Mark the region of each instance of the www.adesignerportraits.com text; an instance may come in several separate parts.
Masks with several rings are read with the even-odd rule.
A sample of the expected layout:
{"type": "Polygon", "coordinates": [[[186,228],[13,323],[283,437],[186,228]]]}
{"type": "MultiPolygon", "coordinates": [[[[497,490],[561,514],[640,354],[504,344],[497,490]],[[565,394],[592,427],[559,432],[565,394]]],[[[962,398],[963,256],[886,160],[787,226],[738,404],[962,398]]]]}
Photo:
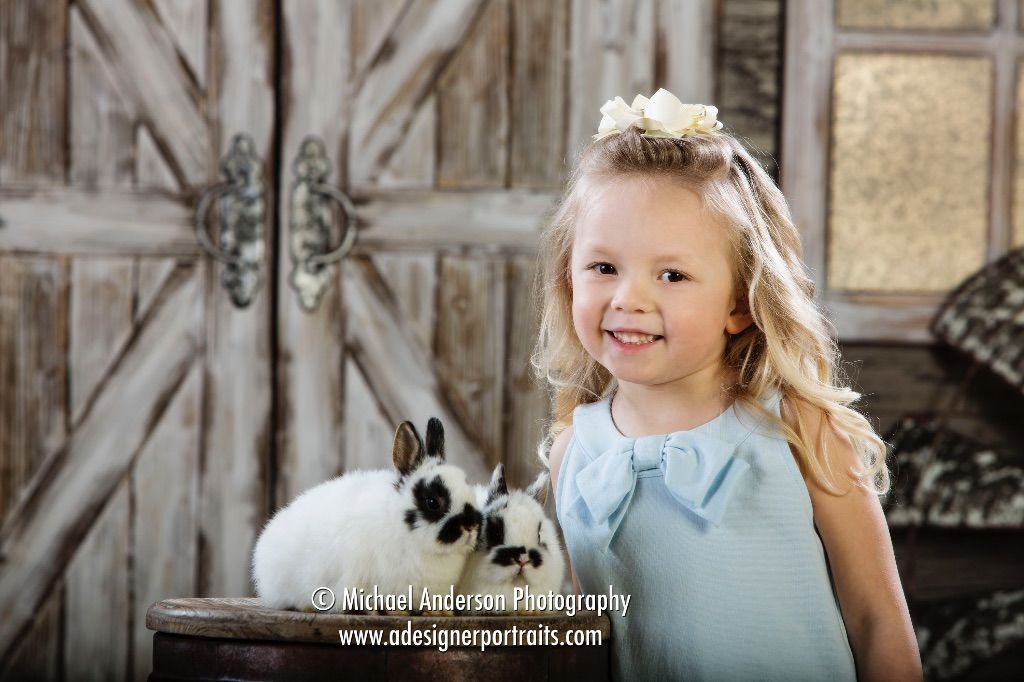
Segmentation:
{"type": "Polygon", "coordinates": [[[412,622],[407,620],[406,628],[387,631],[380,629],[352,630],[339,630],[340,644],[345,645],[368,646],[434,646],[443,653],[450,647],[479,647],[482,652],[489,646],[599,646],[602,642],[601,630],[569,630],[561,637],[558,630],[545,625],[528,628],[522,628],[514,625],[504,629],[458,629],[439,627],[435,624],[429,629],[413,629],[412,622]]]}

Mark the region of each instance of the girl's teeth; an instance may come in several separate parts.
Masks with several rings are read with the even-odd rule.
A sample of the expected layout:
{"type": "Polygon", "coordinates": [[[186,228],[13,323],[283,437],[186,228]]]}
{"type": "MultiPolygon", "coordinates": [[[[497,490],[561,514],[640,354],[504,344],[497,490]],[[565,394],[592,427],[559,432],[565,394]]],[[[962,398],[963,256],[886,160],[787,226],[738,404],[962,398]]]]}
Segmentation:
{"type": "Polygon", "coordinates": [[[612,332],[613,336],[621,342],[632,344],[643,344],[653,342],[656,337],[652,335],[644,335],[625,333],[612,332]]]}

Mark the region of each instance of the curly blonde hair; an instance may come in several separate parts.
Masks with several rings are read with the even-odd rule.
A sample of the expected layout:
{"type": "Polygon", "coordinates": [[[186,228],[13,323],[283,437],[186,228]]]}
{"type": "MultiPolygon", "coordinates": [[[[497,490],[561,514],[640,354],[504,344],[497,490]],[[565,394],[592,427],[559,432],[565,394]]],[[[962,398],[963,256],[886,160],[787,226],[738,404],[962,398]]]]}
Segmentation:
{"type": "Polygon", "coordinates": [[[540,330],[532,362],[540,381],[550,386],[553,416],[537,454],[548,467],[548,452],[555,437],[571,424],[573,410],[580,404],[598,401],[613,391],[616,379],[584,350],[573,326],[570,260],[575,226],[590,198],[609,180],[626,177],[672,181],[701,195],[704,207],[727,226],[728,237],[735,254],[734,290],[745,293],[754,324],[727,339],[722,363],[737,372],[738,382],[727,388],[734,399],[778,428],[793,447],[802,473],[810,472],[826,491],[840,495],[825,473],[831,474],[823,424],[830,424],[850,437],[864,470],[852,472],[858,485],[878,495],[888,492],[891,480],[885,463],[886,445],[862,414],[849,406],[862,396],[847,385],[833,327],[814,300],[814,284],[802,263],[800,239],[785,198],[772,179],[732,134],[724,131],[678,139],[646,137],[633,127],[589,144],[580,151],[562,197],[542,233],[534,294],[541,308],[540,330]],[[795,410],[796,430],[760,406],[761,397],[774,388],[792,405],[798,402],[803,409],[795,410]],[[818,414],[815,442],[811,444],[805,414],[818,414]]]}

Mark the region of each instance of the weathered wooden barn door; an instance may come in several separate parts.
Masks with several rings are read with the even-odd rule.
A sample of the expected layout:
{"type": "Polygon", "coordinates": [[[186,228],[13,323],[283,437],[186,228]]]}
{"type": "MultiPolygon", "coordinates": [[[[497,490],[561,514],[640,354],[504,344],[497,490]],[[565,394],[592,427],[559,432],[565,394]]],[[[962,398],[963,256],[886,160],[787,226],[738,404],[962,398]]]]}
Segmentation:
{"type": "MultiPolygon", "coordinates": [[[[144,628],[145,608],[168,595],[248,595],[248,554],[267,507],[266,467],[271,439],[270,290],[264,283],[246,309],[236,308],[220,281],[225,267],[202,255],[193,232],[192,210],[202,190],[222,180],[218,165],[235,133],[249,133],[257,155],[268,161],[273,137],[273,6],[270,2],[182,0],[43,0],[0,3],[0,517],[0,675],[9,679],[144,679],[149,672],[152,634],[144,628]]],[[[274,254],[269,247],[259,266],[265,279],[274,254]]]]}
{"type": "Polygon", "coordinates": [[[294,165],[307,135],[322,139],[332,171],[325,181],[352,196],[360,221],[355,249],[337,264],[327,265],[307,287],[321,294],[315,310],[304,310],[291,275],[295,266],[283,246],[279,261],[279,393],[281,422],[276,498],[279,504],[316,482],[350,468],[389,466],[394,424],[409,418],[422,430],[429,415],[442,417],[450,457],[482,482],[496,462],[505,461],[514,484],[536,473],[534,450],[547,412],[543,396],[530,381],[529,357],[535,332],[534,307],[530,299],[537,230],[563,172],[565,60],[551,57],[563,51],[567,4],[469,0],[433,3],[393,1],[374,3],[285,3],[282,30],[283,67],[282,226],[294,220],[287,188],[298,179],[294,165]]]}

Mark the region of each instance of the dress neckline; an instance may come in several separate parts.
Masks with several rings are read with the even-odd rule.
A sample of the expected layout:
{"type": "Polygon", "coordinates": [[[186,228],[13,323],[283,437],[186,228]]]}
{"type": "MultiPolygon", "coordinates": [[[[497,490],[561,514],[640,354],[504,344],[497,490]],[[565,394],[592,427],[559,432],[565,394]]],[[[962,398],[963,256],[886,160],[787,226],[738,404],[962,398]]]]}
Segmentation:
{"type": "Polygon", "coordinates": [[[674,434],[683,433],[708,432],[721,421],[725,419],[728,415],[735,413],[736,400],[733,400],[725,410],[715,417],[708,421],[689,429],[683,429],[665,433],[651,434],[644,436],[629,437],[623,434],[615,422],[612,412],[612,404],[615,392],[607,397],[604,410],[609,424],[614,434],[621,439],[630,440],[635,440],[641,438],[648,438],[652,436],[659,437],[667,437],[674,434]]]}

